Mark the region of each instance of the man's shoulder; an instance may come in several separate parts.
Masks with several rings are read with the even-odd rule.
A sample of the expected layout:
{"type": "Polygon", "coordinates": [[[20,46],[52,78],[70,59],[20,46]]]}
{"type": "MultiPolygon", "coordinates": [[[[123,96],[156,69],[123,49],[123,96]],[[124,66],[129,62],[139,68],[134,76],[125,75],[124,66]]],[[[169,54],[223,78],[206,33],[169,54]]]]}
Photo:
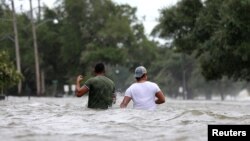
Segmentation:
{"type": "Polygon", "coordinates": [[[147,85],[148,84],[158,85],[154,82],[150,81],[146,81],[147,85]]]}
{"type": "Polygon", "coordinates": [[[97,76],[93,79],[96,79],[92,81],[100,82],[104,82],[103,81],[108,84],[113,85],[115,85],[113,81],[114,80],[112,80],[109,78],[105,76],[97,76]]]}
{"type": "Polygon", "coordinates": [[[110,83],[114,83],[112,79],[108,78],[107,76],[103,76],[103,77],[105,81],[109,81],[110,83]]]}
{"type": "Polygon", "coordinates": [[[150,81],[148,81],[145,83],[149,86],[158,87],[158,84],[154,82],[150,81]]]}
{"type": "Polygon", "coordinates": [[[134,82],[126,89],[133,89],[138,87],[138,83],[134,82]]]}

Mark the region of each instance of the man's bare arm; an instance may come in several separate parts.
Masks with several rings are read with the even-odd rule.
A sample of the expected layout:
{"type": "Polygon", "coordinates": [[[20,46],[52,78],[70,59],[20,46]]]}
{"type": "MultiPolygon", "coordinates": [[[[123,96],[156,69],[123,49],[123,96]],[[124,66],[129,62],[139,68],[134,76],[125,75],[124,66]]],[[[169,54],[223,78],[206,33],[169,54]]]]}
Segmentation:
{"type": "Polygon", "coordinates": [[[88,87],[84,85],[85,86],[82,86],[81,88],[80,83],[83,79],[83,76],[79,75],[77,78],[76,83],[76,96],[79,97],[83,96],[85,94],[89,91],[88,87]]]}
{"type": "Polygon", "coordinates": [[[126,108],[131,99],[131,97],[125,96],[121,104],[120,103],[120,108],[126,108]]]}
{"type": "Polygon", "coordinates": [[[157,92],[155,96],[158,98],[155,100],[156,105],[157,104],[160,104],[165,103],[165,97],[162,91],[158,91],[160,92],[157,92]]]}

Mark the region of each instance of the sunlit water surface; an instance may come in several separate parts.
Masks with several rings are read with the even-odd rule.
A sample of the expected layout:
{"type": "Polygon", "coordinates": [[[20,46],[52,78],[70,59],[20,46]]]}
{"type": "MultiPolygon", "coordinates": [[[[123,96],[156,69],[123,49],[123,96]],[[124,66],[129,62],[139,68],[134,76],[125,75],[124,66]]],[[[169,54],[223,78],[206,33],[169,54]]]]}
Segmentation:
{"type": "Polygon", "coordinates": [[[38,98],[32,97],[29,101],[27,97],[8,97],[8,99],[0,102],[0,140],[13,141],[88,141],[146,141],[207,141],[207,124],[250,124],[250,100],[234,100],[222,102],[218,100],[212,101],[201,101],[195,100],[191,101],[173,100],[167,99],[166,103],[158,106],[157,111],[145,111],[132,109],[132,101],[126,110],[118,108],[123,97],[118,97],[117,102],[111,109],[105,110],[94,110],[86,108],[87,97],[78,98],[74,97],[54,98],[38,98]]]}

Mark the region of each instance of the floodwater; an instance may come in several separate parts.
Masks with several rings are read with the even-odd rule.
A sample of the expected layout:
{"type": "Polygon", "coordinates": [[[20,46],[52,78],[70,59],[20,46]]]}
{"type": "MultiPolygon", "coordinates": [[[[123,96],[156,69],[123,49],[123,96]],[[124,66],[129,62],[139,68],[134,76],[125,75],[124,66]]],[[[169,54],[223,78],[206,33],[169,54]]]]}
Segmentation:
{"type": "Polygon", "coordinates": [[[119,107],[122,97],[118,97],[117,102],[111,109],[105,110],[94,110],[86,108],[87,100],[87,96],[79,98],[75,97],[52,98],[32,97],[29,101],[27,97],[9,97],[5,101],[0,101],[0,140],[13,141],[99,141],[172,141],[207,141],[207,124],[250,124],[250,100],[231,100],[222,102],[219,100],[207,101],[203,100],[199,101],[197,100],[187,101],[167,99],[166,103],[159,105],[157,111],[145,111],[132,109],[132,100],[127,109],[120,109],[119,107]]]}

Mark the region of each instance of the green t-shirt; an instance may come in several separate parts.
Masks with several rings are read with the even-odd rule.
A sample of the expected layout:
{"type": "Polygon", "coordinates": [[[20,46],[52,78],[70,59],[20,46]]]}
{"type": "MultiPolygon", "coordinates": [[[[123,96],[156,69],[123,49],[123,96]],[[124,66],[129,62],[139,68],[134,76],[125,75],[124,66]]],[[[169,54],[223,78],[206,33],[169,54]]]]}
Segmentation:
{"type": "Polygon", "coordinates": [[[89,89],[89,93],[88,108],[94,108],[107,109],[107,108],[112,106],[113,98],[115,90],[115,86],[113,81],[110,79],[102,75],[97,75],[99,76],[96,76],[87,80],[85,83],[85,84],[89,89]]]}

